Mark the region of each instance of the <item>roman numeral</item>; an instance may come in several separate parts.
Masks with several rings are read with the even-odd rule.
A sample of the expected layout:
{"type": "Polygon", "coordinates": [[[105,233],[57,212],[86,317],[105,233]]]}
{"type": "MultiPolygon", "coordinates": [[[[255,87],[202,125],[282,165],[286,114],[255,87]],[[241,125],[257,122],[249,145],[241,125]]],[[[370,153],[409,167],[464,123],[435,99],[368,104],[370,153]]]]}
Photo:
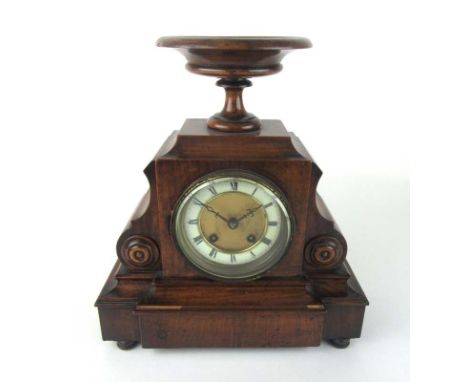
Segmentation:
{"type": "Polygon", "coordinates": [[[273,202],[270,202],[270,203],[263,205],[264,209],[265,209],[273,205],[273,202]]]}
{"type": "Polygon", "coordinates": [[[235,255],[231,255],[230,261],[232,262],[230,263],[236,263],[236,256],[235,255]]]}
{"type": "Polygon", "coordinates": [[[198,224],[198,219],[192,219],[188,221],[188,224],[198,224]]]}
{"type": "Polygon", "coordinates": [[[251,256],[254,258],[256,257],[256,256],[253,251],[250,251],[251,256]]]}
{"type": "Polygon", "coordinates": [[[265,237],[263,238],[261,239],[263,240],[261,240],[264,244],[269,245],[271,244],[271,240],[269,238],[265,237]]]}
{"type": "Polygon", "coordinates": [[[209,257],[212,258],[216,258],[217,252],[218,251],[214,248],[212,248],[209,254],[209,257]]]}
{"type": "Polygon", "coordinates": [[[270,226],[277,226],[278,224],[278,222],[276,221],[269,221],[268,224],[270,226]]]}
{"type": "Polygon", "coordinates": [[[233,191],[237,191],[238,189],[238,183],[237,181],[234,181],[230,182],[231,187],[233,191]]]}
{"type": "Polygon", "coordinates": [[[208,189],[213,195],[217,195],[218,194],[214,186],[210,186],[208,189]]]}
{"type": "Polygon", "coordinates": [[[203,240],[201,235],[198,236],[193,238],[193,242],[194,241],[196,245],[199,245],[203,240]]]}
{"type": "Polygon", "coordinates": [[[256,187],[251,194],[251,197],[252,195],[253,197],[258,189],[257,187],[256,187]]]}
{"type": "Polygon", "coordinates": [[[193,201],[194,204],[199,206],[203,206],[203,203],[196,198],[194,198],[193,201]]]}

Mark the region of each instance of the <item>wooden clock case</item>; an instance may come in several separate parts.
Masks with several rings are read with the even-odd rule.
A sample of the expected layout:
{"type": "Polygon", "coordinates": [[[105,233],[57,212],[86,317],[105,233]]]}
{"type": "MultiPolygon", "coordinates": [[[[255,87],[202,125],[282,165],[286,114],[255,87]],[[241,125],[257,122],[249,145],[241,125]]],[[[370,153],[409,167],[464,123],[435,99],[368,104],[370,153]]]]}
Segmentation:
{"type": "MultiPolygon", "coordinates": [[[[147,348],[190,347],[235,347],[318,346],[322,340],[328,340],[337,347],[347,347],[351,338],[360,337],[365,308],[368,302],[346,259],[347,246],[344,238],[322,199],[316,191],[321,172],[298,138],[286,130],[280,120],[260,120],[243,110],[241,95],[245,82],[224,77],[218,72],[215,76],[225,78],[234,89],[226,89],[228,106],[230,96],[240,101],[236,119],[225,115],[226,108],[210,119],[187,119],[181,129],[170,136],[144,171],[150,187],[141,200],[117,243],[118,258],[96,302],[98,308],[103,340],[116,341],[121,349],[129,349],[139,343],[147,348]],[[273,269],[255,280],[232,282],[214,280],[198,272],[177,249],[171,226],[172,214],[181,195],[198,179],[212,172],[228,169],[239,169],[255,173],[275,183],[285,195],[294,218],[294,234],[288,251],[273,269]]],[[[285,39],[287,47],[271,44],[271,39],[263,38],[277,51],[307,47],[307,39],[285,39]]],[[[201,42],[193,38],[162,38],[158,45],[180,48],[182,43],[194,45],[201,42]]],[[[226,51],[226,38],[213,39],[209,51],[226,51]]],[[[251,39],[249,49],[239,49],[231,39],[231,50],[241,51],[240,55],[258,48],[259,40],[251,39]]],[[[280,56],[274,63],[279,64],[280,56]]]]}

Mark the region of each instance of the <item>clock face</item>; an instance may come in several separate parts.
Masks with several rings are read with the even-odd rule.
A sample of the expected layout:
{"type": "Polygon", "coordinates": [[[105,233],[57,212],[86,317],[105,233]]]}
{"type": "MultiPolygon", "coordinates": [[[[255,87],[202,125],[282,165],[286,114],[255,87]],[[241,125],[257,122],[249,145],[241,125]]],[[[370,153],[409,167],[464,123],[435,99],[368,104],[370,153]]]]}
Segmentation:
{"type": "Polygon", "coordinates": [[[204,273],[215,278],[235,280],[254,278],[268,270],[279,261],[288,249],[292,233],[292,220],[282,193],[272,183],[257,175],[242,171],[223,171],[203,177],[187,190],[179,202],[174,213],[173,225],[175,238],[179,248],[191,263],[204,273]]]}

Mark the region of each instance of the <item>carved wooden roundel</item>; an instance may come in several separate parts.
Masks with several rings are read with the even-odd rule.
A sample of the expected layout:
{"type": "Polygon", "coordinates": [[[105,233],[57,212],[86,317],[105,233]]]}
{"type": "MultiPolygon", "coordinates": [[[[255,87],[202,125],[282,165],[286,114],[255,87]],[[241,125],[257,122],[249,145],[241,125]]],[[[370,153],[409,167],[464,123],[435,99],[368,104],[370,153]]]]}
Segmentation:
{"type": "Polygon", "coordinates": [[[329,270],[335,268],[341,264],[344,259],[346,252],[344,247],[340,240],[332,236],[321,236],[309,241],[305,248],[305,261],[309,264],[321,270],[329,270]]]}
{"type": "Polygon", "coordinates": [[[127,238],[122,246],[120,256],[122,262],[132,269],[147,269],[154,265],[159,259],[159,250],[155,242],[150,238],[140,235],[134,235],[127,238]]]}

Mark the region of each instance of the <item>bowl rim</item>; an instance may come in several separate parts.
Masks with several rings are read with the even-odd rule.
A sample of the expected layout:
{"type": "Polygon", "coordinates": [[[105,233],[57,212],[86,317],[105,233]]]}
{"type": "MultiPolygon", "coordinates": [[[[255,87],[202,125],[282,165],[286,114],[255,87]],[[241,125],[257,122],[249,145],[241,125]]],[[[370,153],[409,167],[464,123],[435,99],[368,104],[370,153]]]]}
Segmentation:
{"type": "Polygon", "coordinates": [[[282,50],[303,49],[312,47],[310,40],[304,37],[272,36],[162,36],[156,42],[157,47],[168,47],[182,49],[200,49],[223,50],[282,50]]]}

